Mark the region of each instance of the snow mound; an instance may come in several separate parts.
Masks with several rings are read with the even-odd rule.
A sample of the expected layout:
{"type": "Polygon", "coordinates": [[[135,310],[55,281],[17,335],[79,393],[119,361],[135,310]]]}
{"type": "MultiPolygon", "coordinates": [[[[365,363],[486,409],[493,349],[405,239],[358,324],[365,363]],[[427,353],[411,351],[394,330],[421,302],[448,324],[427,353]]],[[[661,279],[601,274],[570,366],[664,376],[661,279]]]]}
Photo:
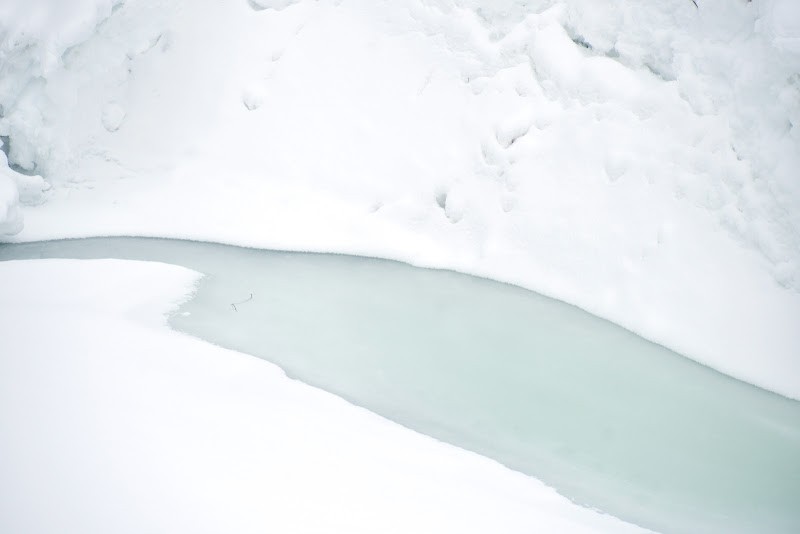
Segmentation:
{"type": "Polygon", "coordinates": [[[179,0],[35,2],[47,15],[36,18],[16,0],[1,7],[0,135],[8,137],[9,162],[18,170],[39,175],[54,188],[41,206],[21,208],[27,223],[17,239],[118,234],[186,237],[265,247],[346,252],[395,258],[423,265],[452,268],[516,283],[580,306],[724,372],[790,396],[800,397],[800,385],[784,371],[800,354],[795,317],[800,309],[800,60],[797,4],[792,0],[720,0],[651,2],[646,0],[403,0],[381,3],[368,0],[247,0],[224,2],[179,0]]]}
{"type": "Polygon", "coordinates": [[[62,2],[50,0],[27,0],[4,2],[0,5],[0,143],[3,153],[0,157],[0,234],[16,234],[23,228],[22,210],[19,204],[35,205],[43,200],[41,193],[49,187],[39,175],[27,176],[10,169],[6,155],[10,155],[14,168],[33,174],[37,158],[43,157],[51,147],[44,147],[38,151],[34,146],[22,139],[11,148],[9,141],[17,123],[22,122],[29,128],[46,129],[46,118],[40,113],[30,95],[37,92],[36,88],[45,84],[48,77],[63,67],[62,56],[71,47],[90,38],[94,33],[99,22],[111,14],[113,7],[120,4],[122,0],[71,0],[62,2]]]}
{"type": "Polygon", "coordinates": [[[19,197],[16,185],[8,174],[11,171],[7,169],[0,169],[0,234],[14,234],[19,232],[23,226],[22,218],[18,204],[19,197]]]}

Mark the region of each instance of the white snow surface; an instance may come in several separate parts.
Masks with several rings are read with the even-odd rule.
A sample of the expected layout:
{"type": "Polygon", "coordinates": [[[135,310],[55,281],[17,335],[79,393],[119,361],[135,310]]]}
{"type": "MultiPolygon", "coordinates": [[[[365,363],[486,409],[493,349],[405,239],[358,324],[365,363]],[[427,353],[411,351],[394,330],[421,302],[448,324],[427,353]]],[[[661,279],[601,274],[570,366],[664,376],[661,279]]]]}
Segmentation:
{"type": "Polygon", "coordinates": [[[401,259],[419,265],[445,267],[515,283],[570,302],[731,375],[794,398],[800,398],[800,12],[796,0],[697,0],[698,8],[689,0],[230,0],[7,0],[0,5],[0,126],[11,167],[0,161],[0,229],[16,241],[96,235],[144,235],[182,237],[261,247],[344,252],[401,259]]]}
{"type": "Polygon", "coordinates": [[[144,532],[281,532],[414,533],[645,532],[610,516],[575,505],[541,483],[480,456],[411,431],[334,396],[286,377],[279,368],[263,360],[226,350],[168,329],[164,315],[190,294],[199,274],[180,267],[156,263],[113,260],[31,260],[0,262],[0,340],[0,531],[13,532],[139,533],[144,532]]]}

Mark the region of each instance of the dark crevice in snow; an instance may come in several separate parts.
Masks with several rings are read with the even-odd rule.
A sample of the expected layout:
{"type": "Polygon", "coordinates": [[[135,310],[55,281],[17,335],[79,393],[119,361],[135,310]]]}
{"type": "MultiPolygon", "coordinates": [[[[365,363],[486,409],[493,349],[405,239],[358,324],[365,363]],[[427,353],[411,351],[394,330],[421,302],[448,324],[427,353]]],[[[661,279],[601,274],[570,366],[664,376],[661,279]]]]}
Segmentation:
{"type": "Polygon", "coordinates": [[[39,174],[36,171],[36,166],[35,162],[31,169],[27,169],[15,163],[10,155],[11,147],[11,140],[9,136],[0,136],[0,142],[2,142],[2,146],[0,146],[0,150],[4,153],[8,161],[8,167],[12,170],[20,174],[28,176],[35,176],[39,174]]]}
{"type": "Polygon", "coordinates": [[[595,48],[591,44],[586,41],[582,36],[578,35],[574,35],[570,34],[571,40],[577,45],[585,49],[589,50],[593,50],[595,48]]]}
{"type": "Polygon", "coordinates": [[[447,198],[447,193],[445,192],[441,192],[436,195],[435,200],[437,204],[441,209],[445,209],[447,198]]]}
{"type": "Polygon", "coordinates": [[[255,11],[261,11],[271,9],[278,11],[285,9],[295,3],[295,0],[247,0],[249,7],[255,11]]]}
{"type": "Polygon", "coordinates": [[[671,82],[675,81],[675,77],[666,73],[655,66],[649,63],[645,62],[643,65],[647,70],[655,76],[663,81],[667,82],[671,82]]]}
{"type": "Polygon", "coordinates": [[[247,0],[249,7],[255,11],[261,11],[267,8],[265,7],[260,5],[254,0],[247,0]]]}

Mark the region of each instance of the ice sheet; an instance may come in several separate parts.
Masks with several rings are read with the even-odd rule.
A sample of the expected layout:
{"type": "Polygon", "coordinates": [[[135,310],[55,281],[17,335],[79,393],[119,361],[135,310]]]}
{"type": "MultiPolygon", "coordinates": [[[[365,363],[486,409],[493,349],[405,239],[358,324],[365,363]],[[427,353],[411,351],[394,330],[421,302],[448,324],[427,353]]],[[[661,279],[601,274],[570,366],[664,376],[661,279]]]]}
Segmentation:
{"type": "Polygon", "coordinates": [[[516,287],[445,271],[424,270],[393,262],[335,255],[293,254],[171,240],[95,239],[0,247],[0,257],[115,257],[173,262],[207,274],[194,297],[171,318],[173,326],[203,339],[275,362],[294,377],[337,394],[408,427],[487,456],[544,481],[574,501],[662,532],[795,532],[800,525],[796,501],[800,486],[800,404],[721,375],[578,309],[516,287]]]}
{"type": "Polygon", "coordinates": [[[198,274],[173,265],[113,260],[0,261],[0,532],[79,532],[87,534],[161,532],[185,533],[344,532],[352,533],[533,532],[644,532],[612,517],[574,505],[539,482],[482,457],[405,429],[332,395],[290,379],[272,364],[168,330],[165,314],[190,294],[198,274]]]}

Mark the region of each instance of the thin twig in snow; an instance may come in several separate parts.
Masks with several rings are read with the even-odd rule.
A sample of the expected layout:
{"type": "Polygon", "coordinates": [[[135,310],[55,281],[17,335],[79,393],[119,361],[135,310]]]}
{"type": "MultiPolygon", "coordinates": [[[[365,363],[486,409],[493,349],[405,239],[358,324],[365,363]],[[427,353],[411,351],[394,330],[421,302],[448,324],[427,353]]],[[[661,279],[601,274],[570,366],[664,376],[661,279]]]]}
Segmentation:
{"type": "Polygon", "coordinates": [[[238,311],[236,306],[237,304],[240,305],[249,301],[252,300],[254,294],[250,293],[249,297],[246,299],[240,302],[235,303],[231,303],[231,305],[234,311],[238,311]]]}

